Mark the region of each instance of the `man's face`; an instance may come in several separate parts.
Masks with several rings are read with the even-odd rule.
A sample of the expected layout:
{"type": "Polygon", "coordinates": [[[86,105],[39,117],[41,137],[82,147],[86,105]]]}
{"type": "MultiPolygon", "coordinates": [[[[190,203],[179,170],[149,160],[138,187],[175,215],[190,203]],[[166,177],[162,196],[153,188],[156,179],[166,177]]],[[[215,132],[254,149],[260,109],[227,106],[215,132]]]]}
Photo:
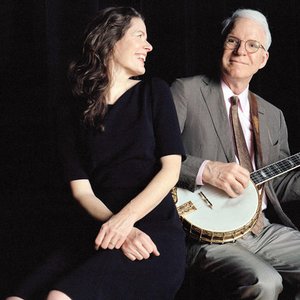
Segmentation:
{"type": "Polygon", "coordinates": [[[231,31],[227,36],[239,39],[240,43],[235,49],[228,49],[225,44],[221,64],[221,69],[225,82],[240,82],[245,84],[249,83],[252,77],[257,71],[265,66],[269,55],[263,48],[259,48],[257,52],[253,53],[247,52],[245,48],[245,42],[249,40],[258,41],[264,48],[266,43],[266,37],[263,28],[253,20],[245,18],[238,18],[235,23],[231,31]]]}

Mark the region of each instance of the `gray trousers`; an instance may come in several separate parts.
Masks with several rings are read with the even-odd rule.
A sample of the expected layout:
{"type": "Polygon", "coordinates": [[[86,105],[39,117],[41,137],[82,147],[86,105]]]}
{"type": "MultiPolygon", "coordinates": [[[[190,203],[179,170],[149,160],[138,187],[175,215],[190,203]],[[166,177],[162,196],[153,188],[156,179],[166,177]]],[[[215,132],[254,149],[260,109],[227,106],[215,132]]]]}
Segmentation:
{"type": "MultiPolygon", "coordinates": [[[[188,264],[194,271],[206,274],[211,278],[215,277],[222,282],[222,286],[216,286],[216,289],[224,289],[224,300],[226,294],[231,299],[249,299],[276,300],[283,289],[283,280],[296,290],[296,296],[290,299],[300,299],[300,232],[288,227],[277,224],[271,224],[265,218],[265,226],[262,232],[257,236],[250,233],[239,239],[234,243],[229,243],[221,245],[217,244],[206,244],[194,241],[188,241],[188,264]]],[[[201,282],[199,282],[200,287],[201,289],[201,282]]]]}

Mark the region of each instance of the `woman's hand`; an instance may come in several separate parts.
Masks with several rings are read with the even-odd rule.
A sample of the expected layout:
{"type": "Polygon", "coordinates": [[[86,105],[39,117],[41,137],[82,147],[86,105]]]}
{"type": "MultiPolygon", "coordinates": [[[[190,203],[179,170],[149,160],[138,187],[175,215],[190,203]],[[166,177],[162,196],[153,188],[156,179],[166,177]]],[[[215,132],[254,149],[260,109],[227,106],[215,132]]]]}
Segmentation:
{"type": "Polygon", "coordinates": [[[98,234],[95,240],[95,249],[98,250],[99,248],[106,249],[115,249],[113,248],[119,249],[122,245],[130,232],[131,231],[136,220],[133,215],[124,211],[120,211],[118,214],[114,215],[106,222],[102,225],[98,234]]]}
{"type": "Polygon", "coordinates": [[[126,239],[121,248],[125,256],[127,256],[130,260],[135,261],[137,258],[137,260],[148,259],[152,253],[154,256],[159,256],[160,254],[155,244],[149,236],[142,231],[135,227],[133,227],[126,239]]]}

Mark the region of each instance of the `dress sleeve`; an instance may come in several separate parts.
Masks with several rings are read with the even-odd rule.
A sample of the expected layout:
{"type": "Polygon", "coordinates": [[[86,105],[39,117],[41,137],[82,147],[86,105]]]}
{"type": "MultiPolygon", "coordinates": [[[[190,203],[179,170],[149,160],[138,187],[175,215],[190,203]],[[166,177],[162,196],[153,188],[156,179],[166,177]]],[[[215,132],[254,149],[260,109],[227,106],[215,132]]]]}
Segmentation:
{"type": "Polygon", "coordinates": [[[183,161],[185,158],[185,153],[181,139],[179,125],[175,108],[172,96],[168,84],[162,80],[157,78],[152,78],[152,98],[153,103],[152,108],[154,129],[156,140],[156,155],[160,157],[173,154],[177,154],[182,155],[183,161]]]}
{"type": "Polygon", "coordinates": [[[84,159],[86,152],[83,146],[82,140],[80,137],[80,127],[78,114],[72,105],[67,104],[62,106],[58,109],[57,120],[57,137],[58,149],[64,173],[64,177],[67,182],[78,179],[88,179],[88,176],[85,170],[85,166],[84,159]]]}

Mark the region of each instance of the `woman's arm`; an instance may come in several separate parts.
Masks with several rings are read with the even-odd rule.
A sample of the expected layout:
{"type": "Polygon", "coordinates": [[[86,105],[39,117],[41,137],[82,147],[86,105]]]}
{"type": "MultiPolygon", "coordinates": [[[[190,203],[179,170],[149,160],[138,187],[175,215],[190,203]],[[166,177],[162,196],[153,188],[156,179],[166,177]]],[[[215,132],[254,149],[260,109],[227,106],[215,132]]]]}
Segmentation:
{"type": "MultiPolygon", "coordinates": [[[[107,221],[113,214],[103,203],[100,199],[96,197],[94,193],[90,184],[89,180],[85,179],[80,180],[75,180],[70,183],[73,196],[88,213],[93,217],[103,222],[107,221]]],[[[147,234],[137,228],[133,227],[129,233],[125,241],[122,246],[122,251],[129,259],[133,261],[137,259],[140,260],[149,258],[151,253],[154,255],[159,256],[160,255],[155,244],[147,234]]],[[[111,249],[116,248],[110,244],[106,247],[101,246],[102,248],[107,248],[111,249]]],[[[95,243],[97,251],[100,246],[96,243],[95,243]]]]}
{"type": "Polygon", "coordinates": [[[70,182],[71,189],[73,197],[77,200],[82,207],[94,218],[103,222],[107,221],[113,214],[104,204],[100,199],[96,197],[93,191],[90,183],[88,179],[81,179],[79,180],[74,180],[70,182]]]}
{"type": "MultiPolygon", "coordinates": [[[[126,239],[133,228],[135,222],[141,219],[156,207],[170,191],[178,181],[181,163],[181,155],[168,155],[161,158],[161,162],[162,166],[160,170],[141,193],[140,193],[134,198],[118,213],[112,216],[107,222],[103,224],[95,241],[96,245],[96,248],[115,248],[119,249],[123,244],[126,239]]],[[[140,248],[144,251],[143,247],[140,248]]]]}

